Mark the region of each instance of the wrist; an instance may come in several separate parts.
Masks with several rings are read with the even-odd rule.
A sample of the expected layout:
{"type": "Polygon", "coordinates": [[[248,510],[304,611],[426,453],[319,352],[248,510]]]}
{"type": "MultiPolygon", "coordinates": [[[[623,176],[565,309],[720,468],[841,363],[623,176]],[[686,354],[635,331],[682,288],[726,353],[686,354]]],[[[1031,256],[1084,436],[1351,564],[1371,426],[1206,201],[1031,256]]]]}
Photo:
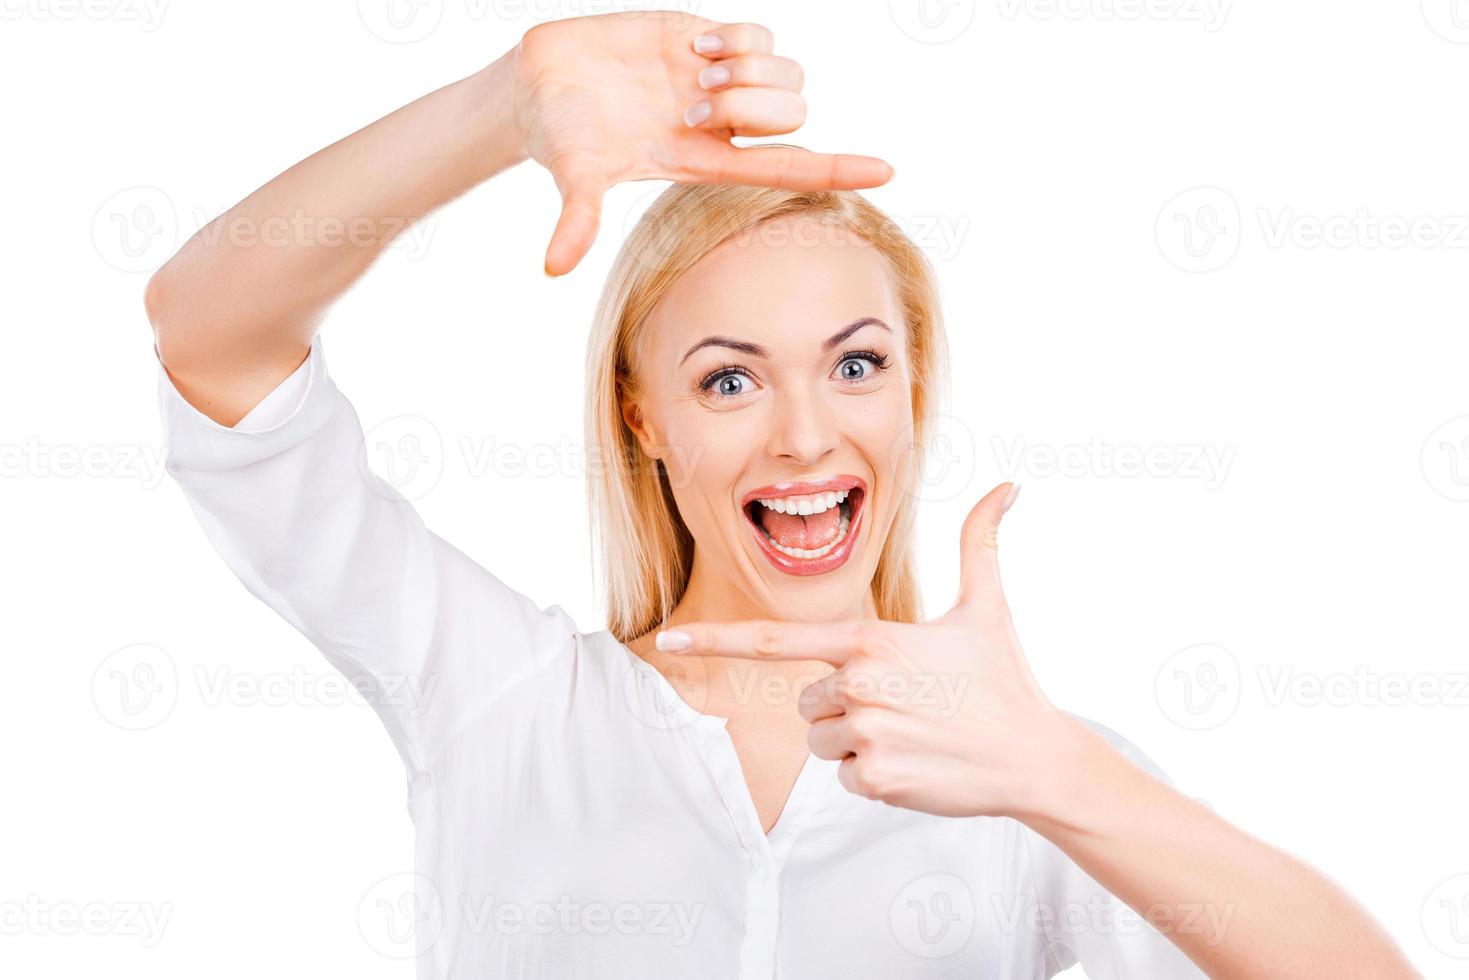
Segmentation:
{"type": "Polygon", "coordinates": [[[1056,708],[1050,708],[1045,722],[1031,739],[1033,746],[1023,784],[1016,796],[1016,804],[1010,815],[1049,839],[1063,831],[1078,832],[1095,819],[1115,795],[1106,788],[1117,774],[1113,763],[1121,758],[1109,744],[1076,717],[1056,708]]]}
{"type": "Polygon", "coordinates": [[[516,46],[465,80],[470,101],[471,124],[475,133],[483,170],[481,179],[485,179],[528,158],[527,137],[521,111],[517,60],[520,49],[516,46]]]}

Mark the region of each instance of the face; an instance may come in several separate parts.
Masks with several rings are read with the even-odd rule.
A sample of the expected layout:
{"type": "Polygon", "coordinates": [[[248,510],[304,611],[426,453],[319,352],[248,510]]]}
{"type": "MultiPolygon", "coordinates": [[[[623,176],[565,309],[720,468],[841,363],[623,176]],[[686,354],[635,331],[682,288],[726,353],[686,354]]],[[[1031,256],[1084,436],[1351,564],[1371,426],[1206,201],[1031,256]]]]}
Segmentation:
{"type": "Polygon", "coordinates": [[[787,620],[825,620],[872,613],[868,595],[881,549],[897,512],[902,474],[911,459],[911,374],[906,352],[906,327],[891,272],[881,253],[868,243],[805,214],[774,219],[719,246],[679,278],[653,311],[636,400],[624,402],[624,416],[647,454],[664,462],[680,515],[696,540],[693,586],[729,590],[762,615],[787,620]]]}

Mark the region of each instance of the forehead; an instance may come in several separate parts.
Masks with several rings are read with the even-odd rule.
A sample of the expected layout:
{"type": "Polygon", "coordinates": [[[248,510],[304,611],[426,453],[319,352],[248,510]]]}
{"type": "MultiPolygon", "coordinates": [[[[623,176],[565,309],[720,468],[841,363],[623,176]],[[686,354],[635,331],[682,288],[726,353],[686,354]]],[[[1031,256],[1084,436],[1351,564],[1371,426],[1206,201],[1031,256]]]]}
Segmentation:
{"type": "Polygon", "coordinates": [[[812,215],[800,214],[775,218],[720,244],[684,273],[661,298],[650,319],[652,351],[667,354],[712,333],[725,333],[775,346],[818,336],[823,339],[845,324],[866,316],[880,317],[896,331],[902,331],[900,307],[890,264],[878,249],[845,227],[829,224],[812,215]]]}

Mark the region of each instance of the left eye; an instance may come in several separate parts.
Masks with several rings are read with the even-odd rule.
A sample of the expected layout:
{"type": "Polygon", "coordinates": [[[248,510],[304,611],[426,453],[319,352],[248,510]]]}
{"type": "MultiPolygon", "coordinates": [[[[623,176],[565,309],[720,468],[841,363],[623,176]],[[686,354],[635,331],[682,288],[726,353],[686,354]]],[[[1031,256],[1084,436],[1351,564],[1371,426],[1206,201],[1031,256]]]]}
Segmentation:
{"type": "Polygon", "coordinates": [[[866,381],[874,374],[883,370],[887,365],[886,357],[869,352],[859,352],[846,355],[837,365],[836,374],[843,381],[849,383],[858,383],[866,381]]]}

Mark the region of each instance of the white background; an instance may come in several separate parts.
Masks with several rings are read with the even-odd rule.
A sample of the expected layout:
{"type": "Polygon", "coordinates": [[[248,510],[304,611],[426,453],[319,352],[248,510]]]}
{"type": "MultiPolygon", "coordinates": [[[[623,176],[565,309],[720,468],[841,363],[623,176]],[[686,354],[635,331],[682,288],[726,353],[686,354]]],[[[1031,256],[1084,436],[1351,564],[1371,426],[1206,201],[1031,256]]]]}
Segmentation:
{"type": "MultiPolygon", "coordinates": [[[[870,194],[926,248],[941,275],[954,359],[950,436],[922,521],[923,585],[935,615],[955,592],[957,527],[974,499],[1007,476],[1026,486],[1005,524],[1005,582],[1034,669],[1054,702],[1116,728],[1232,821],[1326,870],[1378,916],[1430,978],[1469,971],[1469,846],[1464,842],[1469,602],[1469,332],[1466,327],[1469,6],[1449,0],[1319,3],[1140,0],[899,0],[848,4],[702,3],[692,10],[718,20],[760,20],[806,68],[810,123],[790,139],[814,148],[883,154],[897,179],[870,194]],[[1151,472],[1119,471],[1148,449],[1151,472]]],[[[536,20],[605,10],[600,4],[430,0],[396,32],[381,0],[333,3],[4,0],[0,4],[4,203],[0,441],[3,627],[0,973],[12,977],[411,976],[375,923],[377,883],[412,867],[401,766],[371,710],[346,700],[320,655],[233,580],[160,470],[154,357],[140,299],[147,276],[199,225],[299,158],[502,53],[536,20]]],[[[602,238],[574,275],[552,282],[539,269],[558,203],[548,174],[528,163],[483,186],[402,240],[335,312],[326,329],[333,374],[383,443],[426,455],[409,488],[430,525],[540,604],[561,603],[587,632],[603,626],[588,559],[581,430],[584,331],[620,238],[661,184],[625,184],[608,195],[602,238]]]]}

